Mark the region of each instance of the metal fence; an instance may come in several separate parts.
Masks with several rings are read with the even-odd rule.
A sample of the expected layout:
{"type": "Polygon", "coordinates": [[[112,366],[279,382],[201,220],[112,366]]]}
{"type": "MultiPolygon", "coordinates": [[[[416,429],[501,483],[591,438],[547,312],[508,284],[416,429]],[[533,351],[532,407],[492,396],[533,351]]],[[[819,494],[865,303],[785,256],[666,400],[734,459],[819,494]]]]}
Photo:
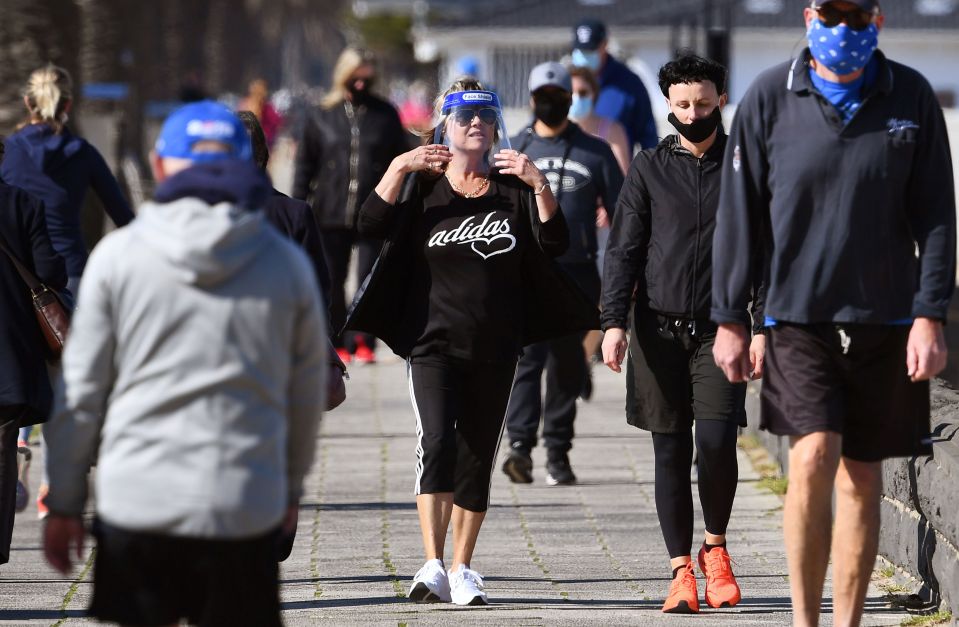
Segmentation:
{"type": "Polygon", "coordinates": [[[533,67],[541,63],[549,61],[560,61],[564,55],[569,54],[568,45],[554,48],[547,47],[539,48],[517,47],[498,47],[493,50],[492,61],[492,70],[490,74],[492,86],[499,96],[502,106],[506,107],[527,108],[529,100],[528,81],[529,74],[533,67]]]}

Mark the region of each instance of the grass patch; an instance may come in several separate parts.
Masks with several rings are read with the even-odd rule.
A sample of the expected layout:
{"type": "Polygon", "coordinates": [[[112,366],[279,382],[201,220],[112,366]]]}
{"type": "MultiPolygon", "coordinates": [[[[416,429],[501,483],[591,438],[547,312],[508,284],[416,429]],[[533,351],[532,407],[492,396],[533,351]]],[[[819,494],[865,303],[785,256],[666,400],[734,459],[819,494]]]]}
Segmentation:
{"type": "Polygon", "coordinates": [[[948,610],[940,610],[932,614],[921,615],[913,616],[901,622],[901,626],[908,627],[930,627],[948,624],[952,618],[952,613],[948,610]]]}
{"type": "Polygon", "coordinates": [[[887,565],[877,570],[878,575],[884,578],[892,578],[895,574],[895,568],[890,565],[887,565]]]}
{"type": "Polygon", "coordinates": [[[783,496],[786,494],[788,487],[788,478],[784,477],[763,477],[758,481],[758,486],[767,490],[779,496],[783,496]]]}
{"type": "Polygon", "coordinates": [[[758,438],[752,435],[743,435],[738,438],[737,443],[739,447],[748,457],[754,469],[760,476],[757,486],[781,497],[786,494],[788,486],[788,478],[782,475],[779,464],[771,457],[758,438]]]}

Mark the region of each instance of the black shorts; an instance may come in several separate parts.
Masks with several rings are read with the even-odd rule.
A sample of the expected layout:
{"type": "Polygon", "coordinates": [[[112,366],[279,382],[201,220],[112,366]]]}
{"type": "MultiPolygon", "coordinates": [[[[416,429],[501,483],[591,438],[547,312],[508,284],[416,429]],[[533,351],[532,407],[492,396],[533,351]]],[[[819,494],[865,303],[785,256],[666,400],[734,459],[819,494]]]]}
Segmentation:
{"type": "Polygon", "coordinates": [[[731,384],[714,361],[712,352],[716,331],[716,325],[706,320],[693,321],[674,318],[647,311],[636,315],[632,326],[627,362],[627,423],[655,433],[683,433],[691,429],[694,420],[722,420],[746,426],[745,400],[746,384],[731,384]]]}
{"type": "Polygon", "coordinates": [[[89,613],[100,620],[133,625],[166,625],[186,619],[192,624],[213,627],[245,625],[281,626],[276,555],[277,531],[248,540],[217,540],[186,538],[124,530],[98,520],[94,525],[97,548],[94,566],[94,591],[89,613]]]}
{"type": "Polygon", "coordinates": [[[842,434],[842,454],[855,461],[873,462],[887,458],[931,453],[929,387],[928,381],[911,383],[906,372],[906,347],[910,326],[850,324],[826,324],[804,325],[781,323],[767,329],[765,372],[761,396],[761,427],[777,435],[800,435],[828,431],[842,434]]]}

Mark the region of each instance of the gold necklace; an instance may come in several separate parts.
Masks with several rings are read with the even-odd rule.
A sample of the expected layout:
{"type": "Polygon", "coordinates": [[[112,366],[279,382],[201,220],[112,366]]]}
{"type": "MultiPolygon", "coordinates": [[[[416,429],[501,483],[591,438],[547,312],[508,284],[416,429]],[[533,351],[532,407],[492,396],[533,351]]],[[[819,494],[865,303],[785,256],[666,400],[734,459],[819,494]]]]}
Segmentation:
{"type": "Polygon", "coordinates": [[[477,197],[482,194],[489,183],[489,174],[487,174],[474,190],[468,192],[454,184],[448,173],[445,175],[453,190],[465,198],[470,199],[477,197]]]}

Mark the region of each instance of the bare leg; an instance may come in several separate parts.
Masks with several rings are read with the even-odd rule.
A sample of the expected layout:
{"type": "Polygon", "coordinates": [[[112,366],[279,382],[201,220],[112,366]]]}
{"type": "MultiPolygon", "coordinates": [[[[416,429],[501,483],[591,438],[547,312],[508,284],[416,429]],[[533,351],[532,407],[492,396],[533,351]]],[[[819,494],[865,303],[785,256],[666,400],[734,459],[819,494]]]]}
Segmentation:
{"type": "Polygon", "coordinates": [[[452,516],[454,552],[452,570],[457,570],[462,566],[469,568],[479,532],[487,512],[474,512],[454,505],[452,516]]]}
{"type": "Polygon", "coordinates": [[[878,534],[880,522],[880,503],[882,483],[881,462],[861,462],[842,457],[836,478],[836,514],[833,535],[833,591],[834,625],[854,627],[860,623],[863,611],[866,592],[875,563],[878,546],[878,534]]]}
{"type": "Polygon", "coordinates": [[[670,559],[670,569],[674,570],[677,568],[683,567],[687,564],[692,561],[691,556],[681,556],[670,559]]]}
{"type": "Polygon", "coordinates": [[[434,559],[443,560],[446,535],[449,527],[453,505],[453,494],[449,493],[417,494],[416,501],[424,549],[427,561],[434,559]]]}
{"type": "Polygon", "coordinates": [[[704,539],[705,543],[711,545],[720,545],[726,542],[726,534],[712,534],[707,531],[706,530],[704,539]]]}
{"type": "Polygon", "coordinates": [[[818,432],[806,435],[791,437],[789,460],[789,482],[784,511],[784,534],[793,609],[793,623],[795,627],[817,627],[824,582],[829,559],[832,521],[832,492],[841,453],[841,435],[830,432],[818,432]]]}

